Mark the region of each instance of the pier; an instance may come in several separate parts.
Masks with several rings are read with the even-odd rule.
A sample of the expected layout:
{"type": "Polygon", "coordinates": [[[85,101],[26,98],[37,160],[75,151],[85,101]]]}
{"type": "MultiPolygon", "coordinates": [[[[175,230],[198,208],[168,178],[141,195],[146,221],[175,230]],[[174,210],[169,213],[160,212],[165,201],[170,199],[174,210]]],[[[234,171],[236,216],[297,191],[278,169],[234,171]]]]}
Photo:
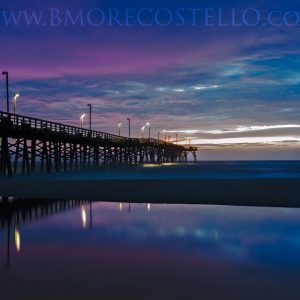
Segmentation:
{"type": "Polygon", "coordinates": [[[46,173],[74,170],[79,170],[85,168],[93,168],[102,165],[109,165],[136,164],[151,163],[156,164],[172,162],[187,162],[187,157],[190,152],[196,160],[196,154],[197,148],[189,146],[183,146],[152,138],[129,138],[115,135],[108,133],[68,125],[11,113],[0,111],[0,174],[6,176],[11,176],[15,174],[31,174],[38,171],[46,173]]]}

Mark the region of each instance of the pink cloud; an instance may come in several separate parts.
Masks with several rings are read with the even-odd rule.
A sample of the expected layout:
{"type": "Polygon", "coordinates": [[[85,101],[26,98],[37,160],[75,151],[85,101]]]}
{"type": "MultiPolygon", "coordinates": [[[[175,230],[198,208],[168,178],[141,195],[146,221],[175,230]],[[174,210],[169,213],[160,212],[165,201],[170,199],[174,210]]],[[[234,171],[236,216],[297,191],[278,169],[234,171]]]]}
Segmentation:
{"type": "MultiPolygon", "coordinates": [[[[188,39],[181,36],[171,38],[160,36],[156,37],[149,34],[142,38],[138,36],[135,41],[132,37],[127,40],[121,39],[120,34],[112,41],[104,41],[100,38],[94,37],[88,37],[87,39],[61,38],[50,38],[45,42],[39,39],[9,39],[6,43],[7,46],[0,49],[0,56],[6,58],[1,67],[9,70],[15,78],[45,78],[58,77],[66,75],[106,75],[139,74],[150,73],[183,65],[189,65],[220,61],[237,54],[241,44],[240,39],[226,38],[212,39],[202,43],[200,39],[188,39]]],[[[243,40],[243,44],[254,43],[253,39],[243,40]]]]}

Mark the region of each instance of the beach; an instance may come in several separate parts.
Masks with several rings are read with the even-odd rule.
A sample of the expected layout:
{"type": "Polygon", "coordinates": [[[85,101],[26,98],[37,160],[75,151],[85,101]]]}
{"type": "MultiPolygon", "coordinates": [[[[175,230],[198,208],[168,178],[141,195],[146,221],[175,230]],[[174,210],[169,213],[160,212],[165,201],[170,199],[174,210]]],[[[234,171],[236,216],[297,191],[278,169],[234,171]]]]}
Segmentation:
{"type": "Polygon", "coordinates": [[[65,199],[141,203],[165,203],[198,204],[232,205],[251,206],[300,207],[298,196],[300,192],[300,163],[291,161],[270,162],[210,162],[194,164],[175,164],[113,167],[105,167],[97,170],[34,175],[28,176],[17,176],[10,178],[1,178],[0,183],[0,192],[2,196],[55,199],[65,199]]]}
{"type": "Polygon", "coordinates": [[[296,300],[300,270],[299,250],[300,214],[299,203],[300,163],[291,161],[263,162],[201,162],[194,164],[175,164],[127,166],[103,166],[99,169],[47,174],[20,175],[0,179],[0,249],[0,285],[4,299],[36,299],[43,295],[43,299],[173,299],[197,299],[200,290],[203,299],[287,299],[296,300]]]}

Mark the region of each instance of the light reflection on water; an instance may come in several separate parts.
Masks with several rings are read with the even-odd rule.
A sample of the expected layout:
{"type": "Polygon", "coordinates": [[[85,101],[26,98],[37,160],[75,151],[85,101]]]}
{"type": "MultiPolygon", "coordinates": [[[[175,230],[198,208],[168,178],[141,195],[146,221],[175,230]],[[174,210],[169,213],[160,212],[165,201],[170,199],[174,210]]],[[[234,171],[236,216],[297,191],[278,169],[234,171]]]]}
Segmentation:
{"type": "Polygon", "coordinates": [[[0,286],[2,299],[160,299],[199,299],[200,295],[202,299],[299,299],[298,280],[300,273],[300,209],[275,208],[236,207],[189,205],[173,205],[113,203],[90,203],[70,201],[49,201],[33,202],[26,206],[23,200],[22,205],[2,209],[0,215],[1,222],[0,241],[0,286]]]}

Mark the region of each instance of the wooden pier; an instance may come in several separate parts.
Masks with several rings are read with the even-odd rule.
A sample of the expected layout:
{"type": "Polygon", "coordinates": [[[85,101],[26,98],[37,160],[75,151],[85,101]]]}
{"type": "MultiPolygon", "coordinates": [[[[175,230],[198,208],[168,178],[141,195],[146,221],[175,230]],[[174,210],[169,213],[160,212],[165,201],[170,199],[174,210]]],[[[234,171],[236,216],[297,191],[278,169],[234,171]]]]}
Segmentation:
{"type": "Polygon", "coordinates": [[[102,165],[132,164],[178,162],[187,162],[187,156],[190,151],[196,159],[196,154],[197,148],[181,146],[173,143],[168,143],[164,141],[150,138],[128,138],[107,133],[29,117],[0,111],[0,173],[5,176],[11,176],[15,174],[30,174],[38,171],[45,172],[76,170],[95,167],[102,165]]]}

